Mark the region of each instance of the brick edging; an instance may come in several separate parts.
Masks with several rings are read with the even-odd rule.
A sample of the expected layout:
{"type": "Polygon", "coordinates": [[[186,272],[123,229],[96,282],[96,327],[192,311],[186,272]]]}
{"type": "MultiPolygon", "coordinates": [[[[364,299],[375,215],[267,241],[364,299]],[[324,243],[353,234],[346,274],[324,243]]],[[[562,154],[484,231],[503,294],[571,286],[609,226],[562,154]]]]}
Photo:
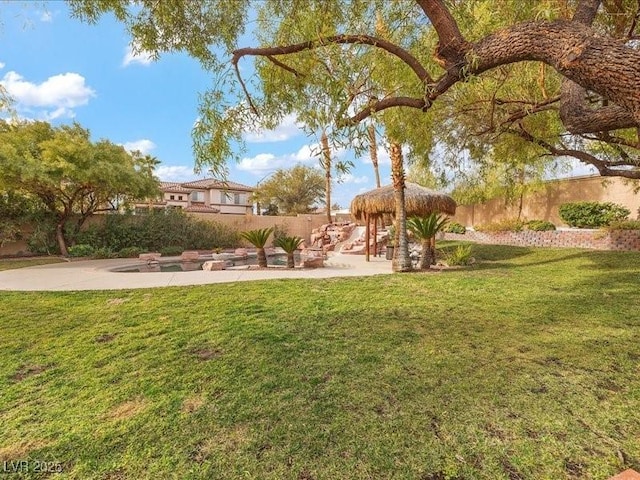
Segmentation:
{"type": "Polygon", "coordinates": [[[602,250],[640,251],[640,230],[616,230],[612,231],[594,230],[574,230],[536,231],[527,230],[519,232],[486,232],[468,231],[464,234],[444,233],[444,240],[465,240],[485,244],[540,247],[556,247],[579,248],[602,250]]]}

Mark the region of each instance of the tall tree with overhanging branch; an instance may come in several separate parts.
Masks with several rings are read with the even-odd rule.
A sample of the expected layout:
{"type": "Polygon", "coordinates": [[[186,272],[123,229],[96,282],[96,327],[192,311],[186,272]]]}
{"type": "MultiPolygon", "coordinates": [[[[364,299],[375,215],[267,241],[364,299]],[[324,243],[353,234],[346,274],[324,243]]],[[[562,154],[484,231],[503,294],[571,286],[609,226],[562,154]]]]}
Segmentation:
{"type": "Polygon", "coordinates": [[[128,153],[123,147],[104,140],[92,142],[88,131],[77,124],[70,126],[54,127],[45,122],[33,122],[11,123],[0,121],[0,190],[10,191],[38,199],[44,211],[54,220],[55,238],[61,254],[68,255],[68,231],[78,231],[90,216],[101,211],[116,210],[134,201],[154,196],[158,193],[158,181],[153,175],[154,159],[128,153]]]}
{"type": "MultiPolygon", "coordinates": [[[[357,1],[349,0],[295,2],[274,0],[212,0],[205,3],[174,0],[130,2],[123,0],[96,2],[70,1],[75,14],[91,22],[109,10],[128,27],[139,47],[154,54],[178,50],[188,52],[216,77],[215,87],[203,97],[199,121],[194,130],[194,146],[198,164],[209,164],[222,173],[225,161],[237,154],[231,147],[233,140],[241,140],[242,126],[255,114],[272,126],[302,103],[315,110],[313,94],[321,90],[330,100],[335,125],[342,128],[346,138],[357,133],[361,120],[392,110],[402,110],[406,125],[397,139],[420,153],[431,153],[435,143],[457,147],[460,138],[470,161],[482,160],[487,148],[513,138],[540,157],[570,156],[595,167],[600,174],[640,178],[638,128],[640,124],[640,52],[638,48],[638,3],[630,1],[503,0],[498,10],[494,0],[447,2],[440,0],[357,1]],[[249,87],[240,72],[240,63],[249,56],[256,59],[257,82],[249,87]],[[251,11],[257,35],[256,46],[238,45],[238,40],[248,25],[251,11]],[[380,18],[391,33],[383,37],[375,26],[380,18]]],[[[455,172],[456,165],[443,165],[455,172]]]]}

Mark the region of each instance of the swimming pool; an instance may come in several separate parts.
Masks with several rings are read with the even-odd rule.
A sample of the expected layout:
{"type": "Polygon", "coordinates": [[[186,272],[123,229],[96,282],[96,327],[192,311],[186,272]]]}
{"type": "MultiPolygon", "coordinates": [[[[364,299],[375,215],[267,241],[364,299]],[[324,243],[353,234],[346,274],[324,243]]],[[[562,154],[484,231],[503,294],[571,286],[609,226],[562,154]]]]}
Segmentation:
{"type": "MultiPolygon", "coordinates": [[[[218,258],[208,257],[203,257],[196,261],[182,261],[178,259],[172,260],[161,260],[158,262],[152,262],[116,268],[111,271],[122,273],[147,273],[170,272],[185,272],[202,270],[202,266],[205,262],[218,258]]],[[[257,265],[257,256],[250,256],[248,257],[230,257],[224,258],[226,269],[253,265],[257,265]]],[[[268,265],[281,266],[286,266],[286,254],[276,254],[268,257],[268,265]]],[[[300,259],[297,253],[294,257],[296,264],[299,264],[300,259]]]]}

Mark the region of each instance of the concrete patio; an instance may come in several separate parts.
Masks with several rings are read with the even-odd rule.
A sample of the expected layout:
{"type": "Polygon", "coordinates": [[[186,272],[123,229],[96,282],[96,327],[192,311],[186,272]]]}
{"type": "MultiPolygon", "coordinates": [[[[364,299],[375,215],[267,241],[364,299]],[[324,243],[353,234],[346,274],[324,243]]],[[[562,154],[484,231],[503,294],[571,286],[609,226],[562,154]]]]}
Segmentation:
{"type": "Polygon", "coordinates": [[[244,281],[293,278],[321,278],[367,276],[392,273],[391,262],[380,257],[372,257],[370,262],[366,262],[364,256],[335,254],[326,259],[324,268],[290,270],[283,268],[270,268],[266,270],[238,270],[169,272],[131,273],[113,272],[112,269],[142,263],[135,259],[92,260],[67,262],[2,271],[0,273],[0,290],[25,291],[60,291],[129,289],[226,283],[244,281]]]}

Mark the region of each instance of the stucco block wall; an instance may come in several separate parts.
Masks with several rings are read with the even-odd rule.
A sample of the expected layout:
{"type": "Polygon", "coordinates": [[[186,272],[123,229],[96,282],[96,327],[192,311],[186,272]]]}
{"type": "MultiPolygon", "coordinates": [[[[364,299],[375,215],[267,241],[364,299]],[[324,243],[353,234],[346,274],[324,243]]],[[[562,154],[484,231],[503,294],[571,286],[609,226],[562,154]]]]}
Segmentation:
{"type": "MultiPolygon", "coordinates": [[[[526,220],[547,220],[558,226],[564,225],[558,214],[558,208],[562,203],[581,201],[613,202],[627,207],[631,212],[630,218],[637,218],[640,201],[640,194],[634,193],[634,188],[640,188],[640,182],[627,180],[622,178],[584,177],[547,182],[537,191],[524,196],[523,201],[522,218],[526,220]]],[[[510,204],[501,198],[496,198],[481,204],[467,205],[458,205],[454,220],[468,227],[476,225],[482,225],[506,219],[516,218],[518,214],[518,203],[510,204]]]]}
{"type": "Polygon", "coordinates": [[[313,229],[327,223],[327,217],[323,214],[303,214],[296,216],[273,216],[241,215],[208,214],[194,213],[188,213],[192,216],[207,221],[216,222],[230,226],[240,231],[267,228],[277,225],[286,229],[288,235],[302,237],[308,244],[313,229]]]}

